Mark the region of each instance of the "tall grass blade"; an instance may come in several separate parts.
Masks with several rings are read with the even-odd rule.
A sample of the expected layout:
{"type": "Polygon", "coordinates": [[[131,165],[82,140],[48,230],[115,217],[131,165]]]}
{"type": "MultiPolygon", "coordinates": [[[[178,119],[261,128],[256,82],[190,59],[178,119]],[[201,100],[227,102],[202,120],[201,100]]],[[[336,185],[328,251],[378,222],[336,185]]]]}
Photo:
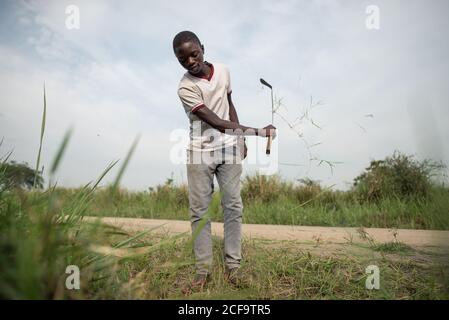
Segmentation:
{"type": "Polygon", "coordinates": [[[2,163],[2,164],[6,164],[6,163],[11,155],[12,155],[13,151],[12,149],[5,157],[2,161],[1,159],[2,163]]]}
{"type": "Polygon", "coordinates": [[[116,160],[108,165],[108,166],[100,176],[95,183],[91,189],[91,191],[94,191],[98,185],[102,180],[107,173],[117,164],[119,160],[116,160]]]}
{"type": "Polygon", "coordinates": [[[71,127],[65,134],[65,135],[61,144],[60,145],[59,149],[56,156],[53,161],[50,171],[50,175],[53,176],[57,169],[59,165],[65,150],[72,134],[73,130],[71,127]]]}
{"type": "Polygon", "coordinates": [[[43,140],[45,130],[46,116],[46,110],[47,108],[46,99],[45,82],[44,84],[44,104],[42,120],[41,127],[40,143],[39,146],[38,154],[35,171],[35,175],[33,184],[33,188],[35,188],[36,187],[37,177],[39,170],[41,154],[41,152],[43,140]]]}
{"type": "Polygon", "coordinates": [[[102,173],[96,181],[94,185],[89,189],[87,189],[90,183],[85,186],[78,197],[74,201],[70,210],[66,218],[68,223],[76,221],[80,219],[92,199],[93,193],[106,174],[115,166],[118,161],[118,159],[108,165],[106,169],[102,173]]]}
{"type": "Polygon", "coordinates": [[[114,244],[114,248],[121,248],[127,245],[133,241],[138,239],[142,237],[148,233],[162,227],[168,223],[164,223],[164,224],[157,226],[141,232],[132,237],[129,238],[115,245],[114,244]]]}

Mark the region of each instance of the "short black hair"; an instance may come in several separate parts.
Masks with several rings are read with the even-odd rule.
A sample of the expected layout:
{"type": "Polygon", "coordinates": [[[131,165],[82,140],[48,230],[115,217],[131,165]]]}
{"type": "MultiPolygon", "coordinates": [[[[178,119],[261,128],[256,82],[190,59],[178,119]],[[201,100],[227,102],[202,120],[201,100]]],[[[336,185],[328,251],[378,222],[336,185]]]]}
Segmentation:
{"type": "Polygon", "coordinates": [[[192,41],[197,43],[200,47],[201,45],[201,43],[199,39],[196,34],[190,31],[184,31],[180,32],[174,37],[173,42],[173,49],[174,49],[182,44],[186,42],[192,41]]]}

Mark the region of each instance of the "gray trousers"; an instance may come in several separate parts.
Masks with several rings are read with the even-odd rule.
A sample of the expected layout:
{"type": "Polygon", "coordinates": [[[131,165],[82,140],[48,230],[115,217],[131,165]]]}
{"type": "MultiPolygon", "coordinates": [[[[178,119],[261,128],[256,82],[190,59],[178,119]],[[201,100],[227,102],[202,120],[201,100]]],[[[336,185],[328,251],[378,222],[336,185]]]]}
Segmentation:
{"type": "Polygon", "coordinates": [[[214,191],[214,176],[216,176],[222,196],[221,203],[224,214],[224,255],[225,265],[228,269],[240,266],[241,258],[241,230],[243,205],[240,193],[240,179],[242,171],[240,149],[236,146],[210,152],[198,152],[188,151],[187,172],[189,196],[189,208],[197,273],[210,273],[213,260],[212,242],[210,217],[205,217],[214,191]]]}

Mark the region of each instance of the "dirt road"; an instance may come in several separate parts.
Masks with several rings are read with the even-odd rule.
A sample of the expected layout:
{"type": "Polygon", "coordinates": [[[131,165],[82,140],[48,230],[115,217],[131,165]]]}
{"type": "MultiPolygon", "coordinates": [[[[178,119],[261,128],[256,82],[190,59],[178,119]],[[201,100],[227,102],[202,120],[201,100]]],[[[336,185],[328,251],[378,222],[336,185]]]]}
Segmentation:
{"type": "MultiPolygon", "coordinates": [[[[372,241],[379,244],[397,241],[415,247],[439,248],[449,252],[449,231],[421,230],[397,229],[365,228],[319,227],[247,224],[243,224],[243,237],[249,239],[258,239],[301,242],[306,243],[334,244],[361,243],[366,243],[372,241]]],[[[136,218],[94,217],[84,217],[88,221],[94,221],[98,219],[104,223],[118,227],[128,231],[142,231],[157,227],[153,232],[175,234],[191,231],[189,221],[145,219],[136,218]]],[[[212,223],[212,232],[215,236],[223,237],[223,223],[212,223]]]]}

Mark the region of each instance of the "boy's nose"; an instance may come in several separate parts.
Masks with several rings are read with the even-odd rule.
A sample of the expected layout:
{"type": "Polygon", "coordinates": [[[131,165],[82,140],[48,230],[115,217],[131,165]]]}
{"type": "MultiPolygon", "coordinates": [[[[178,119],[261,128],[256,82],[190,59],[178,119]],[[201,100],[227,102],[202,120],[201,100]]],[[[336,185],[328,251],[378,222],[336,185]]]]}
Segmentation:
{"type": "Polygon", "coordinates": [[[195,63],[194,59],[193,58],[189,58],[188,61],[188,66],[190,67],[194,65],[195,63]]]}

